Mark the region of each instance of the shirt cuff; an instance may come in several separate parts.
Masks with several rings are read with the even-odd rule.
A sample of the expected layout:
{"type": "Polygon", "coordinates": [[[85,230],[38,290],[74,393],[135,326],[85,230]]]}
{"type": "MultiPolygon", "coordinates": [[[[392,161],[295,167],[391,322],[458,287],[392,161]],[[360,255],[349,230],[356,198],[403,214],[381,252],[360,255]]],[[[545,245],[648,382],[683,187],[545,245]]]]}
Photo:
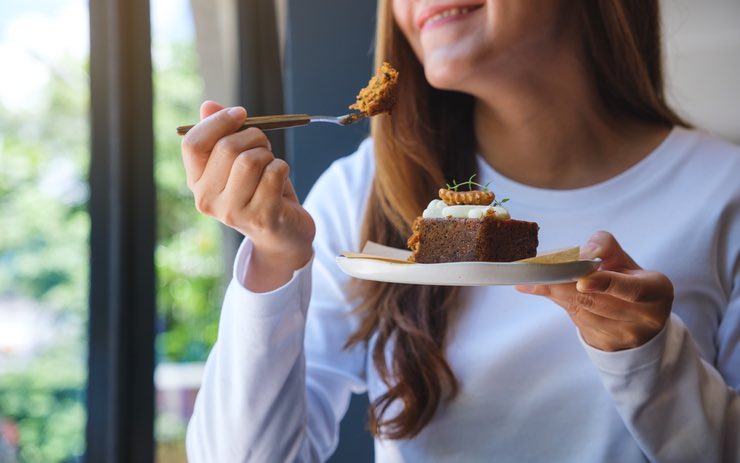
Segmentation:
{"type": "Polygon", "coordinates": [[[672,340],[680,343],[681,331],[684,326],[678,317],[671,314],[662,330],[654,337],[646,343],[635,348],[613,352],[603,351],[591,346],[579,335],[581,342],[594,365],[603,372],[614,374],[625,374],[649,367],[662,359],[667,346],[672,340]]]}
{"type": "Polygon", "coordinates": [[[301,268],[294,271],[290,280],[280,287],[268,292],[254,292],[246,288],[243,283],[246,275],[253,248],[253,244],[249,238],[245,238],[237,251],[233,270],[232,281],[227,292],[230,296],[232,305],[241,306],[247,306],[251,315],[259,317],[278,315],[290,307],[299,306],[303,309],[307,305],[311,283],[311,268],[314,256],[301,268]]]}

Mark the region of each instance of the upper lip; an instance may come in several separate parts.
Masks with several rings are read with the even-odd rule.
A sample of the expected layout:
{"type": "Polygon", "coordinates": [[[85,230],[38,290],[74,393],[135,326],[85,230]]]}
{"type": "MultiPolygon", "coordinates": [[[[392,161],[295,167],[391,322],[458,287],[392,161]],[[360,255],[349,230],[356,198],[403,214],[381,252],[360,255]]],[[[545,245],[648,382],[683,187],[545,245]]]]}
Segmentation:
{"type": "Polygon", "coordinates": [[[461,3],[459,4],[451,3],[446,4],[432,5],[421,10],[417,18],[416,23],[419,30],[421,30],[429,19],[445,11],[464,8],[474,8],[482,6],[483,3],[461,3]]]}

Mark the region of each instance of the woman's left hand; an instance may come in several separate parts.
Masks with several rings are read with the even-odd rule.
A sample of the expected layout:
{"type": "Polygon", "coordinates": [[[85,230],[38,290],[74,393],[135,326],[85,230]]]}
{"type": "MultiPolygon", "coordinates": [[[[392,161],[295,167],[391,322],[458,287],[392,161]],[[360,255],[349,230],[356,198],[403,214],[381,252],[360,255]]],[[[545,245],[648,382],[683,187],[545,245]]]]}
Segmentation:
{"type": "Polygon", "coordinates": [[[635,263],[609,232],[596,232],[581,250],[581,258],[601,258],[602,262],[598,270],[571,284],[518,286],[518,290],[525,293],[545,296],[565,309],[577,327],[586,343],[603,351],[616,351],[638,347],[646,343],[662,330],[670,314],[674,295],[672,283],[666,276],[658,272],[644,270],[635,263]]]}

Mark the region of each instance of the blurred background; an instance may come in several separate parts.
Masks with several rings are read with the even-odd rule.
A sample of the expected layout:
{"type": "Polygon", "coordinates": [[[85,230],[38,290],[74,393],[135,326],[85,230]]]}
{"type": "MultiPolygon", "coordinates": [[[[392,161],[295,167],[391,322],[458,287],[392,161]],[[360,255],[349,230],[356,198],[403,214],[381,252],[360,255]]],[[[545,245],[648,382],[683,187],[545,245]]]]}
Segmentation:
{"type": "MultiPolygon", "coordinates": [[[[373,0],[147,0],[32,0],[0,4],[0,462],[150,461],[184,462],[184,434],[208,351],[216,338],[220,303],[235,248],[241,237],[196,213],[182,171],[175,126],[196,121],[202,99],[246,105],[252,115],[292,112],[342,114],[372,73],[373,0]]],[[[740,2],[736,0],[663,0],[669,97],[678,110],[697,126],[740,144],[740,2]]],[[[274,148],[290,162],[298,194],[303,198],[316,178],[334,158],[350,153],[368,133],[366,123],[350,127],[304,127],[270,135],[274,148]]],[[[372,442],[364,431],[366,398],[356,397],[342,427],[342,444],[332,461],[372,462],[372,442]]]]}

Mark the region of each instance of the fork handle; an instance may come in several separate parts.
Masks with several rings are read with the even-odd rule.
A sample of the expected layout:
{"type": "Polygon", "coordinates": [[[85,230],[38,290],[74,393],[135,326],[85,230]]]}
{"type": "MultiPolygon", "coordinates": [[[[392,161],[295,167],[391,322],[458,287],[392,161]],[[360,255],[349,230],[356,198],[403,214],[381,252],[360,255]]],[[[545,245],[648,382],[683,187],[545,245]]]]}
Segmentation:
{"type": "MultiPolygon", "coordinates": [[[[255,127],[264,130],[271,130],[306,125],[310,123],[312,118],[307,114],[293,114],[291,115],[280,115],[266,116],[248,117],[243,124],[237,131],[241,131],[251,127],[255,127]]],[[[177,134],[183,136],[195,125],[185,125],[177,127],[177,134]]]]}

